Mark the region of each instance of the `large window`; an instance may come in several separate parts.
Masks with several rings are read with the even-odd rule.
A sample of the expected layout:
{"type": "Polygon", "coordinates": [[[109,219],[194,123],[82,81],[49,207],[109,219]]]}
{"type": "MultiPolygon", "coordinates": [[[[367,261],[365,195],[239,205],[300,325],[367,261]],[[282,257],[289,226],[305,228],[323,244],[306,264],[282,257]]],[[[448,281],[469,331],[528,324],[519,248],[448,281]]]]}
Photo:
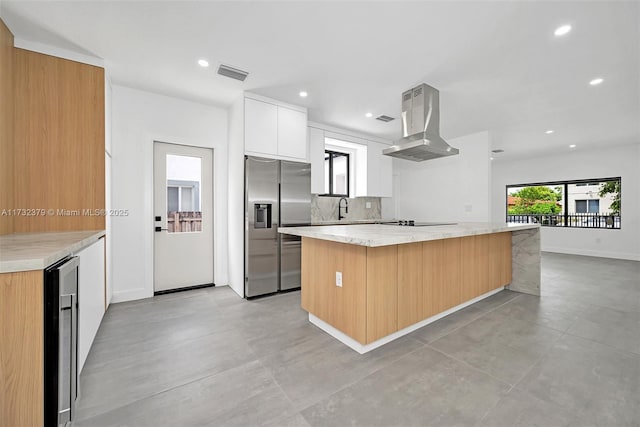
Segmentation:
{"type": "Polygon", "coordinates": [[[324,195],[333,196],[338,196],[349,197],[349,154],[335,151],[325,150],[325,172],[324,195]]]}
{"type": "Polygon", "coordinates": [[[621,177],[611,178],[564,181],[541,183],[510,185],[506,187],[507,204],[506,209],[506,222],[511,223],[539,223],[544,226],[579,228],[598,228],[621,229],[621,177]]]}

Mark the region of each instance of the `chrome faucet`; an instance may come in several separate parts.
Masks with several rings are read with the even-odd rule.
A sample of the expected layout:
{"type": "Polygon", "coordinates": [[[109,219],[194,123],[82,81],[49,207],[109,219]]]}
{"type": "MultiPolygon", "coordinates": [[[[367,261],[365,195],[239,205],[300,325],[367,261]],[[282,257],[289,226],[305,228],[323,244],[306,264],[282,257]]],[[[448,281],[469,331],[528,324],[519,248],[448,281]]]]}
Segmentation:
{"type": "Polygon", "coordinates": [[[345,202],[344,210],[345,214],[348,213],[348,199],[347,199],[344,197],[343,197],[339,200],[338,213],[338,221],[346,217],[342,214],[342,209],[343,207],[342,204],[343,199],[345,202]]]}

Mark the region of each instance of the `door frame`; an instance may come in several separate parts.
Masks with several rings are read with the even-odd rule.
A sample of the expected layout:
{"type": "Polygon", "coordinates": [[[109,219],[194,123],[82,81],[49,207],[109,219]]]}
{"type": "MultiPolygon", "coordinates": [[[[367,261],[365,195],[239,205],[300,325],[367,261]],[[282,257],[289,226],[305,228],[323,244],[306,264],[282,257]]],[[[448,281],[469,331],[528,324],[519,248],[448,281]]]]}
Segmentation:
{"type": "Polygon", "coordinates": [[[212,250],[211,267],[211,274],[212,280],[211,284],[199,284],[182,288],[178,288],[169,290],[156,291],[155,286],[155,263],[156,241],[157,232],[155,232],[155,218],[153,218],[153,239],[152,254],[153,258],[152,287],[153,295],[156,295],[181,291],[200,288],[215,285],[215,238],[217,234],[215,227],[215,201],[214,197],[215,191],[215,185],[214,174],[215,168],[214,147],[206,147],[153,140],[153,150],[152,173],[153,174],[152,185],[152,198],[151,205],[153,213],[152,216],[155,216],[155,193],[156,189],[155,184],[155,144],[157,143],[179,147],[188,147],[198,149],[211,151],[211,193],[210,195],[212,204],[211,211],[211,231],[213,235],[211,237],[212,250]]]}
{"type": "Polygon", "coordinates": [[[151,160],[151,165],[149,173],[147,175],[150,184],[146,186],[149,190],[145,202],[145,215],[149,218],[145,222],[148,226],[148,231],[146,235],[147,244],[150,249],[147,256],[150,260],[144,264],[148,265],[145,283],[145,297],[154,297],[155,287],[155,239],[154,196],[155,191],[154,182],[154,170],[155,166],[154,149],[156,142],[172,145],[209,149],[212,151],[212,161],[210,165],[212,169],[211,188],[212,205],[213,243],[212,266],[214,275],[213,280],[215,286],[215,282],[216,262],[215,264],[216,250],[215,240],[219,230],[216,227],[216,216],[215,212],[217,204],[215,188],[216,180],[215,173],[216,147],[204,143],[204,141],[197,141],[186,138],[162,137],[155,137],[151,136],[146,140],[150,142],[147,147],[147,155],[151,160]]]}

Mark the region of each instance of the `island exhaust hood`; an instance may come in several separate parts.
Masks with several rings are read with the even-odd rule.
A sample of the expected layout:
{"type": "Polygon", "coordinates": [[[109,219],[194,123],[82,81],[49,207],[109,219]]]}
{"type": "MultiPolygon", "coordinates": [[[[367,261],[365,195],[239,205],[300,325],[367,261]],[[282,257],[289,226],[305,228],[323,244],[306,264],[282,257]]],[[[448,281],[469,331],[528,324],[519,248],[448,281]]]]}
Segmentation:
{"type": "Polygon", "coordinates": [[[403,137],[395,142],[391,147],[383,150],[383,154],[411,161],[422,161],[459,154],[459,150],[452,147],[439,136],[439,91],[426,84],[422,84],[412,89],[408,90],[402,94],[402,127],[403,137]]]}

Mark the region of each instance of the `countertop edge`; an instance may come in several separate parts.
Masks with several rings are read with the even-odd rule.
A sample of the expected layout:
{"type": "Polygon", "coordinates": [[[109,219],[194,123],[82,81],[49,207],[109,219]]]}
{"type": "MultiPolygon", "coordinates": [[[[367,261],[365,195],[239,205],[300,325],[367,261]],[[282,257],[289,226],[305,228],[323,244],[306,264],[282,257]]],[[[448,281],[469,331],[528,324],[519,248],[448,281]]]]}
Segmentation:
{"type": "MultiPolygon", "coordinates": [[[[281,233],[324,240],[369,247],[378,247],[438,240],[504,232],[509,232],[540,228],[540,224],[522,224],[520,225],[506,225],[497,227],[488,225],[484,226],[478,225],[478,230],[463,230],[447,231],[437,230],[440,234],[431,236],[427,235],[417,236],[396,235],[392,236],[384,235],[377,237],[366,238],[346,235],[334,234],[327,232],[322,233],[319,229],[325,227],[282,227],[278,228],[278,232],[281,233]]],[[[342,227],[347,227],[350,225],[343,225],[342,227]]]]}
{"type": "Polygon", "coordinates": [[[43,257],[23,259],[19,260],[9,260],[5,261],[0,258],[0,274],[7,273],[11,273],[38,270],[43,270],[54,263],[70,255],[73,255],[78,252],[96,242],[106,234],[106,230],[87,230],[87,232],[94,233],[86,237],[57,250],[43,257]]]}

